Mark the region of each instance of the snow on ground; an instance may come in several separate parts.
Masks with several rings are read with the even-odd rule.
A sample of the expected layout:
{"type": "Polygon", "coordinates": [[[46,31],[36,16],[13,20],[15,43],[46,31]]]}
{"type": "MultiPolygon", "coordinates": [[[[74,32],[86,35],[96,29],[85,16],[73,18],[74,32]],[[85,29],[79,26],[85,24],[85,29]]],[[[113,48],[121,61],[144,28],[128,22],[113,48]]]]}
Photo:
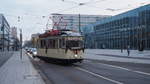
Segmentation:
{"type": "MultiPolygon", "coordinates": [[[[122,50],[112,49],[86,49],[85,53],[86,51],[86,53],[95,54],[100,54],[111,55],[124,56],[128,56],[127,50],[123,50],[122,54],[121,51],[122,50]]],[[[129,57],[139,57],[146,58],[150,58],[150,50],[146,50],[142,52],[141,52],[137,50],[130,50],[130,54],[129,57]]]]}
{"type": "Polygon", "coordinates": [[[86,49],[85,52],[85,58],[88,59],[104,60],[109,61],[113,61],[126,62],[141,63],[143,63],[150,64],[150,50],[146,50],[142,52],[140,52],[137,50],[130,50],[130,54],[128,57],[127,50],[123,50],[123,53],[121,53],[121,50],[113,49],[86,49]]]}

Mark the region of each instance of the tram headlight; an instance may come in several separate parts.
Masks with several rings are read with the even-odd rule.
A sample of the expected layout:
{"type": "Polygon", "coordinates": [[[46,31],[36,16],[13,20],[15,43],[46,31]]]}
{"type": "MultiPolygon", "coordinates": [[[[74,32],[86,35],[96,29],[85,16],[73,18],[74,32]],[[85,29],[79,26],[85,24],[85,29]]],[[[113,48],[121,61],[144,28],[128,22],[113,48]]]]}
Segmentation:
{"type": "Polygon", "coordinates": [[[33,55],[37,55],[37,52],[33,52],[33,55]]]}
{"type": "Polygon", "coordinates": [[[74,57],[78,57],[77,53],[76,55],[75,53],[74,57]]]}

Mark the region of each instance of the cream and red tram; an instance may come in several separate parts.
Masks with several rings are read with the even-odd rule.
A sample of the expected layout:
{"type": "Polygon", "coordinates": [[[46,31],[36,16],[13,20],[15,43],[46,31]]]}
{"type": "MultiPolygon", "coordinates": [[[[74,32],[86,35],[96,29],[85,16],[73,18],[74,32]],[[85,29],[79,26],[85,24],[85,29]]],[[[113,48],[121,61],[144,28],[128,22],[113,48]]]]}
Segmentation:
{"type": "Polygon", "coordinates": [[[37,46],[38,44],[37,49],[37,57],[39,57],[41,59],[48,61],[50,61],[58,63],[64,63],[69,64],[78,62],[82,62],[83,58],[84,49],[83,36],[76,32],[68,30],[51,30],[51,31],[40,35],[38,41],[37,46]]]}

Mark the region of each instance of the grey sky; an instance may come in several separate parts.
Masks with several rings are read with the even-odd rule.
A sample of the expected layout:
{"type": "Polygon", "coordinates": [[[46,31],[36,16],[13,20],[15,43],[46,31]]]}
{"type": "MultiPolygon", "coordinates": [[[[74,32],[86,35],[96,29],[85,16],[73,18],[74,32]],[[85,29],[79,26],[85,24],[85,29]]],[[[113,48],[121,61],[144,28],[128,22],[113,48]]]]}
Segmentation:
{"type": "Polygon", "coordinates": [[[34,33],[43,32],[46,27],[45,25],[46,25],[49,15],[52,13],[76,14],[85,14],[104,15],[115,15],[125,11],[130,10],[136,8],[145,4],[149,4],[150,2],[149,0],[64,0],[64,3],[63,0],[1,0],[0,7],[0,13],[3,13],[4,15],[7,19],[10,25],[11,26],[15,26],[23,29],[24,40],[29,39],[30,39],[30,35],[34,33]],[[86,3],[86,5],[79,6],[78,3],[86,3]],[[21,18],[20,22],[19,23],[17,19],[19,15],[21,18]],[[43,16],[47,16],[45,18],[41,17],[43,16]],[[72,8],[73,9],[68,9],[68,8],[72,8]],[[67,9],[69,10],[66,10],[67,9]],[[63,11],[64,10],[66,11],[63,11]]]}

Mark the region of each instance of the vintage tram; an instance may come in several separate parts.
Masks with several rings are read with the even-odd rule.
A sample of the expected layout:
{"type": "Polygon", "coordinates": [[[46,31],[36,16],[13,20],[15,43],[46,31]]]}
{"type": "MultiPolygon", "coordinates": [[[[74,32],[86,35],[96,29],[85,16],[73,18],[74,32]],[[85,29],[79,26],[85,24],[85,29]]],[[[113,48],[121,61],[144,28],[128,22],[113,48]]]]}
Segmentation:
{"type": "Polygon", "coordinates": [[[74,31],[68,30],[64,29],[66,30],[51,30],[43,34],[39,35],[39,38],[37,42],[37,57],[46,61],[53,62],[57,63],[70,64],[78,62],[82,62],[83,58],[84,48],[84,40],[83,36],[78,33],[74,31]]]}

